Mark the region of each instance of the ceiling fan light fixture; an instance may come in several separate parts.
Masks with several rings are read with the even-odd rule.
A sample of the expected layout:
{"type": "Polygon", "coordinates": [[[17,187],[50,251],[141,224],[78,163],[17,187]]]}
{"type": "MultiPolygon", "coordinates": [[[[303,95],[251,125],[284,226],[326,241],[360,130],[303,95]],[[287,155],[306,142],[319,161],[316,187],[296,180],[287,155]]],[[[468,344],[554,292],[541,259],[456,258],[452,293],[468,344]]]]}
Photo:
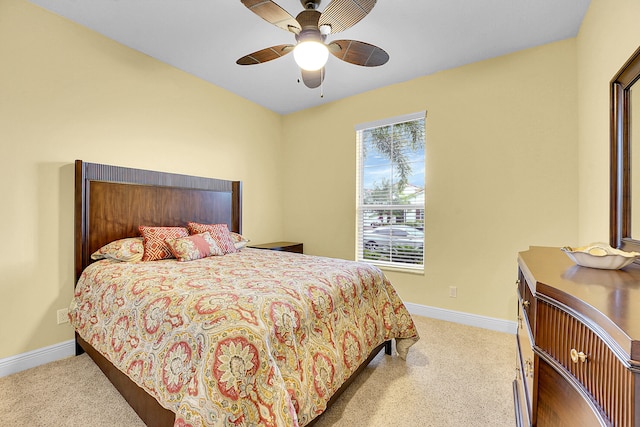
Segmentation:
{"type": "Polygon", "coordinates": [[[355,40],[335,40],[326,45],[325,42],[328,35],[347,30],[368,15],[376,4],[376,0],[331,0],[322,13],[318,10],[321,0],[300,0],[304,8],[295,18],[272,0],[241,0],[242,4],[262,19],[294,35],[297,44],[284,44],[268,47],[244,56],[235,62],[239,65],[251,65],[264,63],[281,57],[292,52],[296,63],[301,70],[302,82],[311,89],[321,86],[325,76],[325,66],[330,52],[338,59],[358,66],[371,67],[383,65],[389,60],[389,55],[382,49],[377,46],[355,40]]]}
{"type": "Polygon", "coordinates": [[[295,61],[301,69],[309,71],[315,71],[324,67],[327,62],[329,54],[329,50],[325,44],[317,41],[302,41],[297,44],[293,50],[293,54],[295,61]]]}

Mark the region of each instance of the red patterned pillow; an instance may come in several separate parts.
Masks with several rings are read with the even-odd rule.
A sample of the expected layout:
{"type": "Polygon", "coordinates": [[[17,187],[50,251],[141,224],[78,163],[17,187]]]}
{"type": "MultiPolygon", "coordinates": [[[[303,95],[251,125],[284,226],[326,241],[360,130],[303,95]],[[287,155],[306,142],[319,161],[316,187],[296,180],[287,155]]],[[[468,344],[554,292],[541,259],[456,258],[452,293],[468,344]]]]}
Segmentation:
{"type": "Polygon", "coordinates": [[[223,253],[216,242],[211,236],[209,232],[204,232],[206,233],[196,234],[191,236],[174,239],[167,239],[166,243],[173,254],[178,261],[189,261],[211,256],[216,256],[223,255],[223,253]]]}
{"type": "Polygon", "coordinates": [[[186,237],[189,235],[188,230],[184,227],[161,227],[139,226],[139,230],[144,239],[144,253],[141,261],[149,261],[165,259],[174,257],[165,241],[168,239],[173,239],[182,237],[186,237]]]}
{"type": "Polygon", "coordinates": [[[204,224],[189,222],[188,225],[189,232],[191,235],[209,232],[224,254],[233,253],[237,252],[236,248],[230,234],[227,224],[204,224]]]}

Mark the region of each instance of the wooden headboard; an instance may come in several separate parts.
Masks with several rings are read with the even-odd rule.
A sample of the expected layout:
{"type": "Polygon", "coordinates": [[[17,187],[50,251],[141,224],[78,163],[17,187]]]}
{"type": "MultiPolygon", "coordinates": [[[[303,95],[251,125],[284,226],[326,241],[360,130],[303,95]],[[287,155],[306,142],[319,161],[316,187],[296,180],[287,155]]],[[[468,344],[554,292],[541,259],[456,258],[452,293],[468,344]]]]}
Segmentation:
{"type": "Polygon", "coordinates": [[[231,231],[241,233],[242,198],[240,181],[231,181],[89,163],[76,159],[75,166],[75,272],[77,281],[85,267],[91,263],[91,254],[107,243],[121,238],[139,236],[138,227],[142,225],[155,226],[185,226],[190,221],[205,223],[226,223],[231,231]]]}

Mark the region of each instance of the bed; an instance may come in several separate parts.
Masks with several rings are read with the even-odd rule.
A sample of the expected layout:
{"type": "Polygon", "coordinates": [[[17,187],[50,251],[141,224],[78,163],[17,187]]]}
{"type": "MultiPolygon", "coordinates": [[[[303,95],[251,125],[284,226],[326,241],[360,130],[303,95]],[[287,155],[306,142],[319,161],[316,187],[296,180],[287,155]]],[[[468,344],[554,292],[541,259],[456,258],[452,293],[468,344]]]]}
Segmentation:
{"type": "Polygon", "coordinates": [[[418,336],[413,321],[390,283],[377,268],[363,263],[291,253],[248,248],[182,261],[175,259],[130,262],[111,259],[94,260],[91,255],[113,242],[141,239],[139,227],[183,227],[187,224],[220,224],[231,233],[241,237],[242,191],[241,182],[156,172],[76,161],[75,204],[75,260],[76,286],[69,316],[76,331],[77,353],[87,352],[146,424],[152,426],[251,426],[255,425],[288,426],[311,425],[382,348],[390,355],[394,338],[398,354],[403,358],[418,336]]]}

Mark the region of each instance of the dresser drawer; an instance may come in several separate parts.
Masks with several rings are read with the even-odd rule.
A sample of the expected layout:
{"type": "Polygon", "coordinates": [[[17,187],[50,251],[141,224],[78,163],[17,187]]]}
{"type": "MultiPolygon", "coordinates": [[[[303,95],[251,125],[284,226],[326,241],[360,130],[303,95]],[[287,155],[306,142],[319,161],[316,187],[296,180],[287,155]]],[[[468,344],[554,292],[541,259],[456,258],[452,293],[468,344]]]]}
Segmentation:
{"type": "Polygon", "coordinates": [[[531,427],[530,418],[527,412],[528,410],[525,397],[524,396],[524,391],[522,379],[519,371],[513,383],[514,407],[515,411],[516,427],[531,427]]]}
{"type": "Polygon", "coordinates": [[[555,369],[539,358],[539,364],[537,368],[537,373],[539,380],[536,417],[536,427],[611,427],[611,424],[604,420],[590,407],[588,400],[583,398],[578,390],[570,385],[555,369]]]}
{"type": "Polygon", "coordinates": [[[529,330],[533,333],[534,332],[536,311],[536,299],[533,294],[531,285],[527,281],[525,276],[520,269],[518,275],[517,288],[521,305],[522,307],[524,316],[529,326],[529,330]]]}
{"type": "Polygon", "coordinates": [[[535,338],[535,342],[541,352],[557,363],[556,369],[563,371],[581,385],[584,391],[609,421],[612,425],[621,427],[634,425],[633,412],[627,409],[634,407],[634,375],[615,355],[596,333],[578,319],[555,305],[539,299],[537,303],[537,317],[538,323],[535,338]]]}
{"type": "Polygon", "coordinates": [[[534,357],[533,346],[527,321],[522,308],[521,299],[518,308],[518,325],[517,334],[518,356],[518,378],[522,384],[521,386],[522,392],[521,391],[522,406],[526,406],[526,410],[523,413],[523,418],[527,418],[530,423],[532,410],[532,401],[534,382],[534,357]]]}

